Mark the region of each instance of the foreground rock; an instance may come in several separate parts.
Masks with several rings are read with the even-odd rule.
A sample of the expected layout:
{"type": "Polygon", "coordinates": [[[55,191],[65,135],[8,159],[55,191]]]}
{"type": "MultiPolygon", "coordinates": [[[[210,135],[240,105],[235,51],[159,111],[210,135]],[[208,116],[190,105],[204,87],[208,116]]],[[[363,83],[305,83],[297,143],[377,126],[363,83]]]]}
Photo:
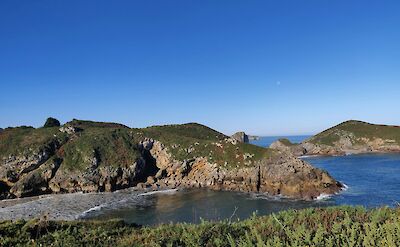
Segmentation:
{"type": "Polygon", "coordinates": [[[58,193],[112,191],[133,186],[149,189],[205,187],[218,190],[229,190],[267,193],[271,195],[281,195],[301,199],[313,199],[322,194],[332,194],[340,191],[341,185],[326,173],[295,157],[289,151],[267,149],[239,142],[207,127],[197,124],[157,126],[141,129],[132,129],[119,124],[74,120],[62,126],[35,129],[30,127],[8,128],[0,134],[0,198],[22,197],[50,193],[58,193]]]}
{"type": "Polygon", "coordinates": [[[400,127],[398,126],[377,125],[359,121],[347,121],[324,131],[299,144],[293,144],[286,140],[279,140],[273,143],[270,147],[280,151],[285,151],[290,152],[296,156],[307,155],[341,155],[367,153],[381,153],[400,152],[400,127]]]}

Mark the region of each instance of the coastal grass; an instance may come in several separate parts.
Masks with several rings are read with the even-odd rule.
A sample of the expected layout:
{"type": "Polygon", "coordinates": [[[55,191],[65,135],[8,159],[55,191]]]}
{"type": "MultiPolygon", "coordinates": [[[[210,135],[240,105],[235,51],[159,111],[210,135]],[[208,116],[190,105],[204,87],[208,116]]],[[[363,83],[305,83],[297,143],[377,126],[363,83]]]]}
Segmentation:
{"type": "Polygon", "coordinates": [[[26,126],[20,126],[22,127],[6,128],[4,131],[0,132],[0,157],[6,157],[12,154],[15,155],[30,155],[33,151],[38,151],[45,148],[50,143],[56,140],[60,143],[65,143],[67,139],[67,135],[59,131],[57,127],[38,128],[36,129],[32,127],[26,126]]]}
{"type": "Polygon", "coordinates": [[[181,161],[201,157],[207,158],[210,163],[216,163],[227,168],[233,168],[251,166],[257,161],[271,156],[272,152],[270,149],[260,147],[255,145],[244,143],[232,143],[232,139],[227,136],[208,127],[197,123],[187,123],[189,124],[174,125],[154,126],[137,130],[143,134],[143,135],[160,141],[166,146],[176,160],[180,160],[181,161]]]}
{"type": "Polygon", "coordinates": [[[167,149],[174,159],[180,161],[189,160],[200,157],[206,158],[211,163],[215,163],[220,166],[228,169],[253,166],[255,162],[270,157],[274,153],[270,149],[244,143],[236,143],[229,137],[206,126],[196,123],[173,125],[154,126],[145,128],[130,128],[124,125],[116,123],[98,122],[74,119],[63,126],[66,127],[71,126],[75,128],[75,133],[69,134],[59,131],[59,127],[36,128],[24,126],[6,129],[0,133],[0,159],[6,159],[9,155],[20,156],[29,156],[39,153],[52,143],[57,142],[59,147],[56,151],[55,155],[62,160],[61,169],[72,171],[80,171],[92,166],[94,158],[98,159],[96,166],[111,167],[115,168],[133,165],[141,155],[139,148],[139,143],[148,138],[160,141],[167,149]]]}
{"type": "Polygon", "coordinates": [[[332,145],[339,140],[343,132],[350,133],[354,136],[356,140],[362,138],[366,138],[372,140],[376,138],[380,138],[384,140],[392,140],[396,144],[400,144],[400,127],[398,126],[380,125],[367,123],[361,121],[351,120],[342,123],[338,125],[324,131],[320,133],[308,140],[312,143],[317,144],[332,145]]]}
{"type": "Polygon", "coordinates": [[[203,221],[199,224],[165,224],[152,227],[141,227],[126,224],[121,221],[73,221],[69,222],[38,220],[32,220],[5,221],[0,223],[0,246],[7,246],[400,246],[400,209],[383,207],[369,210],[362,207],[339,206],[341,207],[315,208],[283,211],[279,213],[260,217],[255,215],[246,220],[231,222],[227,220],[219,222],[213,222],[203,221]]]}
{"type": "Polygon", "coordinates": [[[58,155],[64,159],[62,169],[71,170],[81,170],[91,166],[93,159],[96,159],[99,166],[108,167],[116,167],[120,166],[125,167],[134,164],[135,162],[141,155],[138,145],[139,141],[130,133],[129,129],[121,128],[113,128],[91,127],[79,133],[79,137],[72,138],[58,150],[58,155]]]}
{"type": "Polygon", "coordinates": [[[295,146],[296,144],[291,142],[289,139],[285,138],[282,138],[277,141],[280,141],[283,145],[288,146],[295,146]]]}

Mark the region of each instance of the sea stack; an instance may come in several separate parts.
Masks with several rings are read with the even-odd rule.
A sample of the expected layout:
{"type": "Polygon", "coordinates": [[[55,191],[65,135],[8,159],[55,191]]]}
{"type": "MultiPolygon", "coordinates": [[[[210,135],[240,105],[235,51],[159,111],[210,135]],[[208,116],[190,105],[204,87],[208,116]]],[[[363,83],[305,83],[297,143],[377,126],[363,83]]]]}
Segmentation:
{"type": "Polygon", "coordinates": [[[231,136],[231,137],[239,142],[244,143],[249,143],[249,138],[247,134],[244,133],[246,132],[236,132],[236,133],[231,136]]]}

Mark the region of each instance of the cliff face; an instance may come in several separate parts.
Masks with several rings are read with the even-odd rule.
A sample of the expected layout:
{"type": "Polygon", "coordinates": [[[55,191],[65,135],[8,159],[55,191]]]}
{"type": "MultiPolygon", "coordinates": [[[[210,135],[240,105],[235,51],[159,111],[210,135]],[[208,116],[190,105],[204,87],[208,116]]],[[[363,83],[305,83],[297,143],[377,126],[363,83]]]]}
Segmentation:
{"type": "Polygon", "coordinates": [[[249,143],[249,139],[248,135],[244,132],[238,132],[234,134],[231,137],[239,142],[244,143],[249,143]]]}
{"type": "Polygon", "coordinates": [[[133,129],[117,124],[74,120],[62,126],[36,129],[27,127],[19,128],[8,128],[0,133],[0,198],[21,197],[49,193],[111,191],[132,186],[151,188],[208,187],[212,189],[263,192],[273,195],[279,194],[293,198],[312,199],[323,193],[330,194],[338,192],[341,186],[325,172],[315,168],[286,152],[276,151],[242,143],[204,126],[197,124],[157,126],[141,129],[133,129]]]}
{"type": "Polygon", "coordinates": [[[294,144],[278,141],[272,144],[271,147],[280,150],[288,150],[297,156],[304,155],[339,155],[365,153],[381,153],[400,152],[400,127],[396,126],[376,125],[358,121],[347,121],[324,131],[299,144],[294,144]]]}

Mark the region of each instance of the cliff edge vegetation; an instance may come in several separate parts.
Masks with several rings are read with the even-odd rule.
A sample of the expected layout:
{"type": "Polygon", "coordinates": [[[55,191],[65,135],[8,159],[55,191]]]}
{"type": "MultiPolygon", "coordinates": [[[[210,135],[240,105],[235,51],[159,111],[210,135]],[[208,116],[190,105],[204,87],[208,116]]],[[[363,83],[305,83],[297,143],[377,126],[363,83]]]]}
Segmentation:
{"type": "Polygon", "coordinates": [[[400,152],[400,126],[381,125],[373,124],[360,121],[351,120],[342,123],[326,130],[296,145],[291,143],[287,139],[286,141],[278,140],[269,147],[279,150],[289,151],[298,156],[303,155],[339,155],[363,153],[381,153],[400,152]]]}
{"type": "Polygon", "coordinates": [[[61,126],[56,119],[46,121],[45,127],[37,128],[24,126],[6,129],[0,133],[0,198],[8,198],[29,196],[47,193],[57,193],[109,191],[135,186],[140,189],[149,188],[156,190],[166,188],[205,187],[218,190],[228,190],[261,192],[273,195],[279,194],[293,198],[312,199],[322,194],[333,194],[340,190],[341,184],[335,181],[327,172],[317,169],[293,156],[274,150],[240,142],[219,132],[200,124],[194,123],[175,125],[154,126],[146,128],[132,128],[116,123],[85,121],[75,119],[61,126]]]}

